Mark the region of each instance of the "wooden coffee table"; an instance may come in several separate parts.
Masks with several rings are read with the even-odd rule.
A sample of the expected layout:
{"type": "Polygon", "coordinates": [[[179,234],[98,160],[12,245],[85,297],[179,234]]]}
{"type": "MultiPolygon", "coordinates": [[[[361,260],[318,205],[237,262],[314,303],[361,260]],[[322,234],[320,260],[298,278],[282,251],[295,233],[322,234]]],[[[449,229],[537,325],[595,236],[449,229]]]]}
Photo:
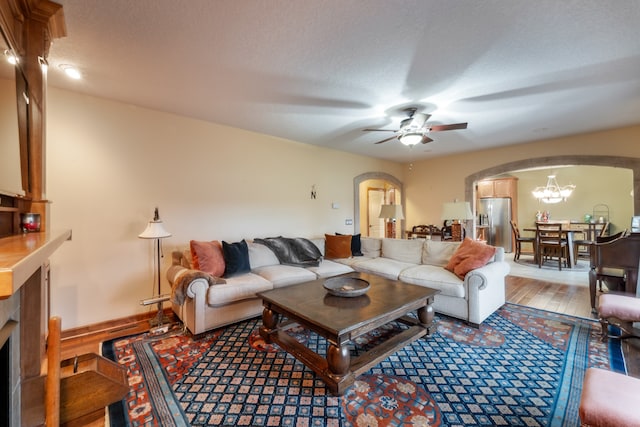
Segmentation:
{"type": "Polygon", "coordinates": [[[260,334],[267,343],[275,343],[307,366],[323,379],[332,393],[342,395],[358,376],[406,345],[424,336],[428,336],[435,332],[433,305],[434,296],[440,291],[425,287],[404,283],[365,273],[349,273],[341,277],[357,277],[368,281],[371,287],[365,295],[351,298],[329,295],[323,285],[324,279],[258,293],[263,300],[264,307],[260,334]],[[392,321],[404,322],[409,327],[352,360],[348,344],[363,335],[392,321]],[[327,354],[323,356],[314,352],[287,333],[286,330],[297,324],[313,331],[328,341],[327,354]],[[418,319],[406,315],[416,310],[418,319]]]}

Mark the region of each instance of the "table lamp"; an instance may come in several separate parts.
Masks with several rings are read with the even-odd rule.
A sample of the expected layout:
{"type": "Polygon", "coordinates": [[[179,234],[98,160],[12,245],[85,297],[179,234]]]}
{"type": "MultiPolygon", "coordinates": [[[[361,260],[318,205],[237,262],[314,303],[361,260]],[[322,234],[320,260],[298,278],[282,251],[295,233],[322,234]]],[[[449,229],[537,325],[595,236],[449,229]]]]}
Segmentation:
{"type": "Polygon", "coordinates": [[[169,299],[169,295],[163,296],[161,293],[161,239],[169,237],[172,235],[164,227],[159,215],[158,209],[156,206],[154,214],[154,218],[148,223],[146,229],[137,237],[144,239],[155,239],[156,264],[157,288],[157,294],[153,298],[141,301],[142,306],[157,303],[158,305],[158,309],[157,318],[151,322],[151,325],[156,327],[151,331],[158,331],[162,330],[164,317],[163,308],[163,302],[169,299]]]}
{"type": "Polygon", "coordinates": [[[396,236],[395,221],[404,219],[403,211],[401,205],[388,204],[386,205],[381,205],[381,209],[380,211],[379,218],[388,220],[390,220],[386,222],[386,230],[385,236],[389,238],[395,238],[396,236]]]}
{"type": "Polygon", "coordinates": [[[461,220],[466,221],[474,218],[473,214],[472,214],[469,202],[451,202],[447,203],[444,203],[441,218],[443,220],[453,220],[451,227],[452,241],[462,241],[462,226],[460,222],[461,220]]]}

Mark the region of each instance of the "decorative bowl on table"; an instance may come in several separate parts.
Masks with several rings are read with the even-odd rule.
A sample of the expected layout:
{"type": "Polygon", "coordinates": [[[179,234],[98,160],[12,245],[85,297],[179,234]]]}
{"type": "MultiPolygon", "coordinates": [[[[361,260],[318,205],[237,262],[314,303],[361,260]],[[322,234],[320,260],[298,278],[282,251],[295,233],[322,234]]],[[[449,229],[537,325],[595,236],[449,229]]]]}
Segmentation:
{"type": "Polygon", "coordinates": [[[369,282],[363,279],[352,277],[337,277],[326,279],[323,284],[324,288],[332,295],[342,297],[356,297],[365,294],[370,287],[369,282]]]}

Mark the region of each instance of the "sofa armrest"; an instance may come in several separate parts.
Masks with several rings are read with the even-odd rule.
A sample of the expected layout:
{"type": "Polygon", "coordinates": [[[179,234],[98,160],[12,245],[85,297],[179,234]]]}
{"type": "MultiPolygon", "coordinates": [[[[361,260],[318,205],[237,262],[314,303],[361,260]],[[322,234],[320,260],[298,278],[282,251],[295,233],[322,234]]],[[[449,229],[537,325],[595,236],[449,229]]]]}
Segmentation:
{"type": "Polygon", "coordinates": [[[506,261],[496,261],[487,264],[470,272],[466,275],[464,280],[465,294],[467,297],[468,320],[471,324],[478,325],[492,313],[504,304],[506,300],[505,283],[505,278],[509,271],[510,267],[506,261]]]}
{"type": "Polygon", "coordinates": [[[172,287],[171,302],[178,305],[182,305],[186,297],[195,299],[199,296],[205,297],[206,291],[211,285],[226,283],[225,279],[217,278],[207,273],[197,270],[188,269],[179,265],[172,265],[167,272],[167,278],[172,287]]]}
{"type": "Polygon", "coordinates": [[[485,289],[488,283],[497,282],[504,284],[504,278],[509,273],[510,267],[508,263],[504,261],[495,261],[487,264],[482,267],[473,270],[468,273],[467,274],[464,279],[465,285],[475,287],[480,290],[485,289]]]}

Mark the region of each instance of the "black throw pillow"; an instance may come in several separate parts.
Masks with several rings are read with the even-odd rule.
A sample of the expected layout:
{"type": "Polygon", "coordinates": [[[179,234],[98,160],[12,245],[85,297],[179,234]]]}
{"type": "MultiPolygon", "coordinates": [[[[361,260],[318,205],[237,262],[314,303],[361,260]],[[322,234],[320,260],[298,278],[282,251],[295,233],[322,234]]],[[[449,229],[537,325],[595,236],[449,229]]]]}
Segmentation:
{"type": "MultiPolygon", "coordinates": [[[[352,235],[351,244],[351,248],[352,256],[363,256],[363,254],[361,251],[361,234],[354,234],[356,235],[352,235]]],[[[337,235],[343,235],[340,233],[334,233],[337,235]]]]}
{"type": "Polygon", "coordinates": [[[230,277],[239,274],[250,272],[250,267],[248,251],[248,247],[244,239],[240,242],[232,243],[222,242],[223,255],[225,262],[225,271],[223,277],[230,277]]]}

